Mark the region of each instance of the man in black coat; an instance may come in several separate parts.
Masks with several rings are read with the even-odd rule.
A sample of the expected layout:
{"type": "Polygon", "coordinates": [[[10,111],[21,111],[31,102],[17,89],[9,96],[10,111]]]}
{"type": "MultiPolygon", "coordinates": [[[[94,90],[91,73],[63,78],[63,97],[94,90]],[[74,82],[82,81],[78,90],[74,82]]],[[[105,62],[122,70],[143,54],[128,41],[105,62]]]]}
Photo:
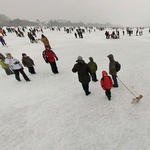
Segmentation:
{"type": "Polygon", "coordinates": [[[85,90],[86,95],[88,95],[92,92],[89,92],[89,88],[90,76],[89,74],[91,74],[91,71],[88,65],[88,64],[85,63],[81,56],[78,56],[77,61],[75,62],[77,62],[74,66],[72,70],[74,73],[78,72],[78,76],[79,82],[81,82],[84,92],[85,90]]]}

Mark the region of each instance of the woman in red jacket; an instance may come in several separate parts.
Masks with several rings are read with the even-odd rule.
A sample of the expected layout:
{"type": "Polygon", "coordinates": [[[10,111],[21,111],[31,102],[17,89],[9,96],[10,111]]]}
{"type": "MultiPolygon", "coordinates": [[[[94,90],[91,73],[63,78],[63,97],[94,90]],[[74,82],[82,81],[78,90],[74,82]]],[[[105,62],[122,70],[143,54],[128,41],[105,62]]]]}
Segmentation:
{"type": "Polygon", "coordinates": [[[113,87],[113,83],[111,77],[107,75],[107,72],[106,71],[102,71],[102,78],[100,82],[103,89],[104,91],[105,89],[105,93],[108,98],[108,100],[111,100],[111,87],[113,87]]]}

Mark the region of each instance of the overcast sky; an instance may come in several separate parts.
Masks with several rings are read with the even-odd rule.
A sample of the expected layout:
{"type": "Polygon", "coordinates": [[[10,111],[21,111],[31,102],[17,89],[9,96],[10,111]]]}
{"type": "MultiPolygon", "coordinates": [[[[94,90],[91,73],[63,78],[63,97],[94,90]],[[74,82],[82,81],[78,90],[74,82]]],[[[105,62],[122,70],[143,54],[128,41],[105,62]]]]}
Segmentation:
{"type": "Polygon", "coordinates": [[[32,21],[36,21],[34,20],[39,19],[41,21],[49,21],[50,19],[54,20],[55,19],[62,19],[69,20],[73,22],[77,22],[81,21],[87,23],[96,23],[94,22],[102,23],[106,23],[119,24],[127,26],[145,26],[149,25],[150,27],[150,0],[0,0],[1,5],[0,14],[6,14],[9,18],[13,19],[17,18],[22,19],[26,19],[32,21]]]}

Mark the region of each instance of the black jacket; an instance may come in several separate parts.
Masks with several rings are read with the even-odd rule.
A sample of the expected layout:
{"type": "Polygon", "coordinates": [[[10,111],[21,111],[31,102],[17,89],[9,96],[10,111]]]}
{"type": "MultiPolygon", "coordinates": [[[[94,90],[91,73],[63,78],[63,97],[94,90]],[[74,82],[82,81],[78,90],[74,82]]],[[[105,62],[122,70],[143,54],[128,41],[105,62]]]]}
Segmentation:
{"type": "Polygon", "coordinates": [[[86,64],[83,60],[79,60],[78,59],[77,64],[75,64],[72,70],[74,73],[78,72],[78,76],[79,82],[80,82],[85,85],[89,83],[90,81],[90,75],[88,74],[91,74],[91,71],[88,65],[89,64],[86,64]]]}

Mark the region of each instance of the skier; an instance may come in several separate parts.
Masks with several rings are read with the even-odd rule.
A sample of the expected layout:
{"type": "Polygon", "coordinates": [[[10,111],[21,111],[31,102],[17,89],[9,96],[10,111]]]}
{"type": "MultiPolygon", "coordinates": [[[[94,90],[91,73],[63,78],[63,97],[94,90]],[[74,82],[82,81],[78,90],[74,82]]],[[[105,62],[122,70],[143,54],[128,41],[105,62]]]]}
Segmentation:
{"type": "Polygon", "coordinates": [[[102,71],[102,77],[100,81],[101,86],[103,89],[104,91],[105,89],[105,93],[108,98],[108,100],[111,100],[111,88],[113,87],[113,83],[111,77],[107,75],[107,72],[106,71],[102,71]]]}
{"type": "Polygon", "coordinates": [[[51,50],[49,46],[46,46],[46,48],[43,52],[43,57],[46,63],[50,63],[50,64],[52,71],[54,74],[58,74],[59,73],[57,67],[55,60],[55,58],[58,62],[58,58],[55,53],[51,50]]]}
{"type": "Polygon", "coordinates": [[[0,64],[5,71],[7,75],[15,74],[13,72],[9,67],[9,65],[5,64],[5,56],[4,55],[0,53],[0,64]]]}
{"type": "Polygon", "coordinates": [[[109,65],[109,73],[112,77],[113,81],[114,82],[113,87],[117,88],[118,87],[117,74],[116,67],[116,63],[114,59],[114,56],[111,54],[107,56],[109,59],[110,60],[109,65]]]}
{"type": "Polygon", "coordinates": [[[36,74],[33,66],[35,66],[34,61],[28,56],[24,53],[22,53],[22,64],[26,67],[27,67],[30,73],[32,74],[36,74]]]}
{"type": "Polygon", "coordinates": [[[16,80],[21,81],[20,78],[19,73],[21,73],[26,81],[30,81],[30,80],[27,76],[23,70],[23,68],[19,61],[17,59],[13,58],[11,54],[9,53],[7,53],[7,56],[5,60],[5,63],[12,67],[12,69],[15,75],[16,80]]]}
{"type": "Polygon", "coordinates": [[[76,73],[77,71],[78,75],[79,82],[81,82],[83,89],[85,92],[86,96],[88,96],[88,95],[92,93],[90,91],[89,93],[89,89],[90,75],[88,74],[92,74],[90,69],[88,65],[88,64],[85,63],[81,56],[78,56],[77,61],[75,62],[77,62],[74,66],[72,70],[72,72],[76,73]]]}
{"type": "Polygon", "coordinates": [[[96,75],[97,68],[97,64],[94,62],[92,57],[89,57],[90,63],[89,61],[88,65],[91,70],[92,81],[97,82],[98,81],[96,75]]]}
{"type": "Polygon", "coordinates": [[[2,44],[2,45],[7,47],[7,45],[3,37],[4,36],[0,36],[0,41],[2,44]]]}

